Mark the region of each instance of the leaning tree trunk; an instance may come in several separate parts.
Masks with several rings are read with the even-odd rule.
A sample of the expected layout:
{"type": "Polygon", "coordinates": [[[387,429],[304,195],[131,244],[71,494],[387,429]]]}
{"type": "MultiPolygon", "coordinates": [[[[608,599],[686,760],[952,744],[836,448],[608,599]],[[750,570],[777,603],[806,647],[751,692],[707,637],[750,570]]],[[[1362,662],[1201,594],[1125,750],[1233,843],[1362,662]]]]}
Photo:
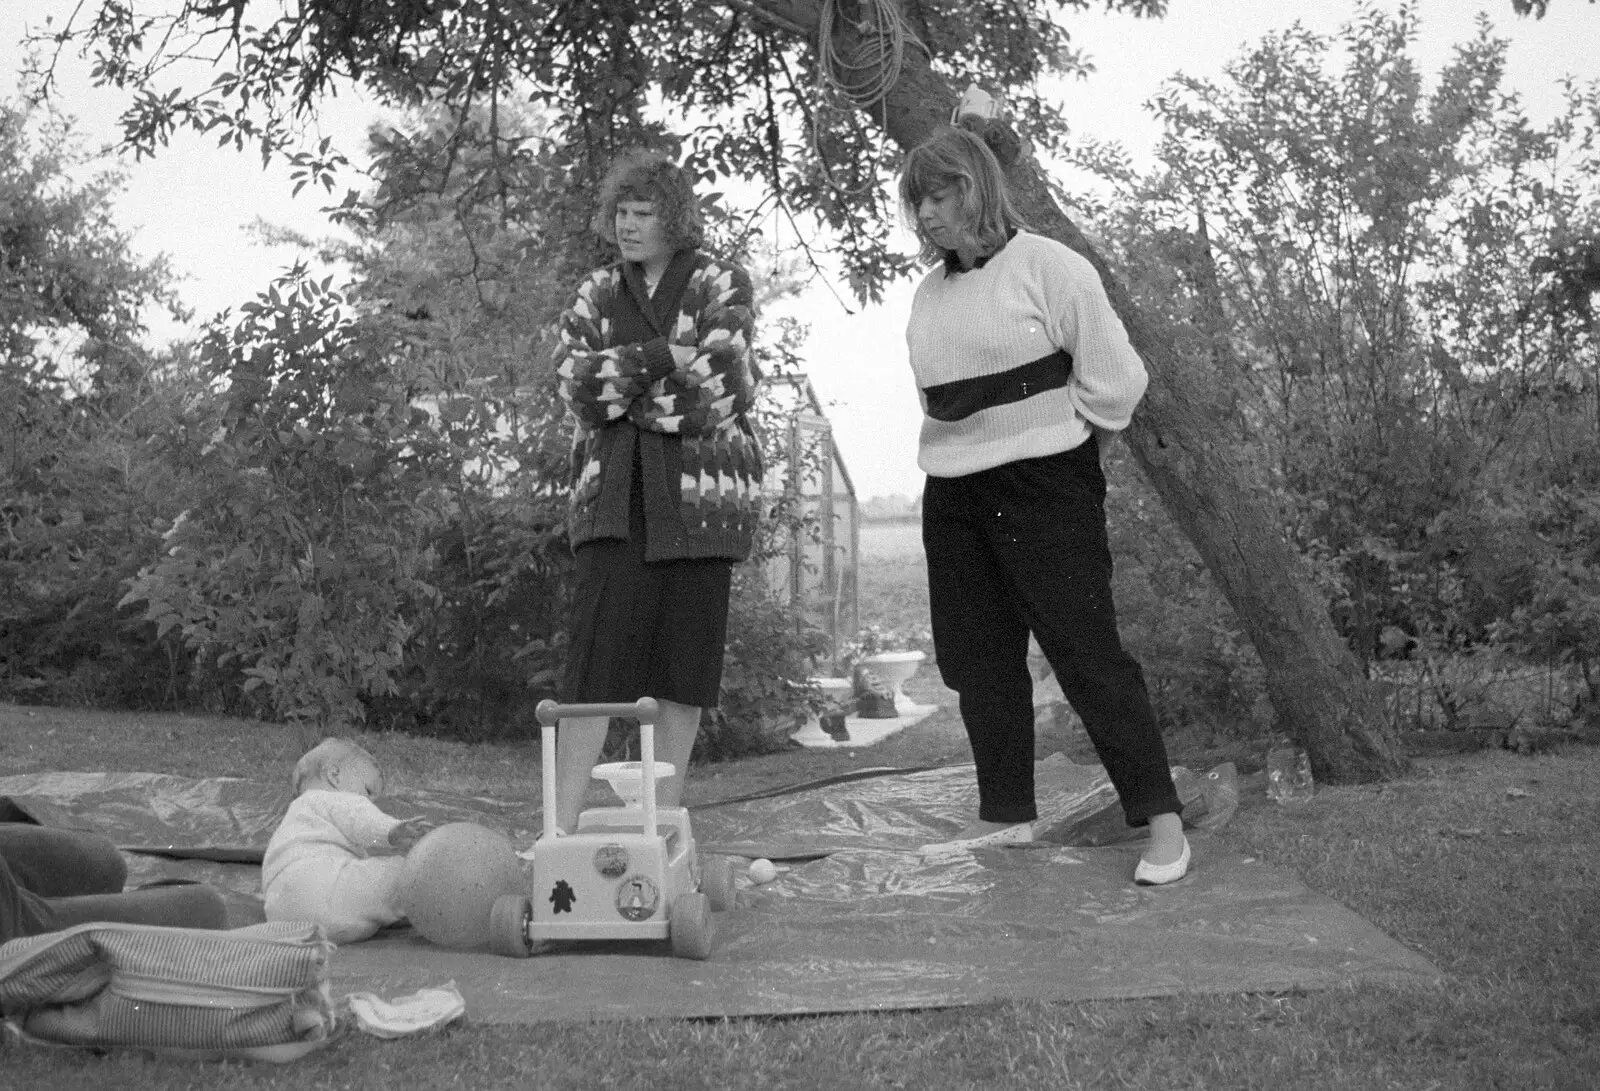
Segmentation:
{"type": "MultiPolygon", "coordinates": [[[[1162,503],[1194,546],[1238,617],[1263,662],[1268,693],[1283,729],[1307,748],[1315,776],[1330,783],[1363,781],[1393,776],[1406,766],[1392,741],[1385,704],[1334,627],[1325,606],[1313,588],[1304,560],[1293,548],[1241,436],[1242,426],[1228,399],[1215,393],[1226,380],[1208,361],[1181,359],[1172,340],[1155,331],[1098,253],[1054,200],[1040,165],[1032,155],[1022,151],[1005,164],[1012,195],[1033,229],[1069,245],[1092,261],[1150,374],[1149,389],[1125,436],[1162,503]]],[[[947,122],[958,95],[918,50],[908,50],[904,68],[883,101],[869,109],[900,147],[910,149],[947,122]]],[[[787,9],[793,15],[807,6],[797,2],[787,9]]]]}

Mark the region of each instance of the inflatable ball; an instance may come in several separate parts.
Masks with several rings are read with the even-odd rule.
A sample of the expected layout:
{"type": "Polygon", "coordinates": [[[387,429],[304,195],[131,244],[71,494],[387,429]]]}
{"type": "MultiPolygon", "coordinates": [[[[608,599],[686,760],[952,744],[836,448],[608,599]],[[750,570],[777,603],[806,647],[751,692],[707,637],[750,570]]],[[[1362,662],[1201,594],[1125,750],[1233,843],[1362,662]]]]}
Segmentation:
{"type": "Polygon", "coordinates": [[[406,914],[413,928],[434,944],[457,949],[488,949],[492,906],[498,897],[507,894],[526,894],[529,885],[511,841],[501,834],[474,823],[458,822],[437,827],[423,836],[406,856],[403,888],[406,914]]]}

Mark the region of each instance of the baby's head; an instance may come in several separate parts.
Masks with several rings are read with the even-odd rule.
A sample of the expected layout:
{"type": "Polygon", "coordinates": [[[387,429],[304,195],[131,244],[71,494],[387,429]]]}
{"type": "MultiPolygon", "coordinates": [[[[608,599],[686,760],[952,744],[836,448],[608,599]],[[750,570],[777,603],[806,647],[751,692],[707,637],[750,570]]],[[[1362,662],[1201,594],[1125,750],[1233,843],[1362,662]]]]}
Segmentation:
{"type": "Polygon", "coordinates": [[[355,793],[371,798],[383,794],[383,776],[375,760],[364,748],[346,738],[327,738],[301,757],[294,770],[292,785],[296,795],[315,789],[355,793]]]}

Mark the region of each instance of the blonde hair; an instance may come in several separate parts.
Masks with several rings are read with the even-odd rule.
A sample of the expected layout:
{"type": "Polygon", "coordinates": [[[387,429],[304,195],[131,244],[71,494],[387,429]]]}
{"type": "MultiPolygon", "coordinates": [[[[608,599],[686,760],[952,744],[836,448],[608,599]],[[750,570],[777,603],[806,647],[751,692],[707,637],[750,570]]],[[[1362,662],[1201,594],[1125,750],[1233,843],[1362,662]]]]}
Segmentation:
{"type": "Polygon", "coordinates": [[[916,210],[923,199],[954,185],[959,189],[965,222],[982,254],[998,251],[1016,230],[1027,226],[1010,201],[1003,169],[993,152],[979,136],[966,128],[944,127],[912,149],[907,155],[897,186],[904,219],[921,244],[921,257],[930,262],[942,261],[949,251],[935,243],[925,232],[916,210]]]}
{"type": "Polygon", "coordinates": [[[323,740],[300,758],[294,769],[291,782],[295,795],[301,794],[308,783],[319,780],[328,781],[344,766],[364,761],[379,775],[379,794],[382,790],[382,773],[375,758],[361,746],[350,739],[330,737],[323,740]]]}

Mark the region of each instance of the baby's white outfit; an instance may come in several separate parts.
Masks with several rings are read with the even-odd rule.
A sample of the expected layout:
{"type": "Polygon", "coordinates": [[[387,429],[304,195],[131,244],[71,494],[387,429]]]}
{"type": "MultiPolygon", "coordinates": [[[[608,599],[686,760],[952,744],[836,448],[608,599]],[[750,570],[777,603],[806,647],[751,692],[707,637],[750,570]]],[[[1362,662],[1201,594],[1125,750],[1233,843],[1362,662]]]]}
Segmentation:
{"type": "Polygon", "coordinates": [[[365,795],[312,788],[293,800],[269,843],[263,859],[262,876],[266,918],[270,921],[291,920],[317,922],[335,944],[368,938],[381,928],[403,919],[401,884],[405,861],[402,855],[368,855],[388,848],[390,831],[402,821],[384,813],[365,795]]]}

